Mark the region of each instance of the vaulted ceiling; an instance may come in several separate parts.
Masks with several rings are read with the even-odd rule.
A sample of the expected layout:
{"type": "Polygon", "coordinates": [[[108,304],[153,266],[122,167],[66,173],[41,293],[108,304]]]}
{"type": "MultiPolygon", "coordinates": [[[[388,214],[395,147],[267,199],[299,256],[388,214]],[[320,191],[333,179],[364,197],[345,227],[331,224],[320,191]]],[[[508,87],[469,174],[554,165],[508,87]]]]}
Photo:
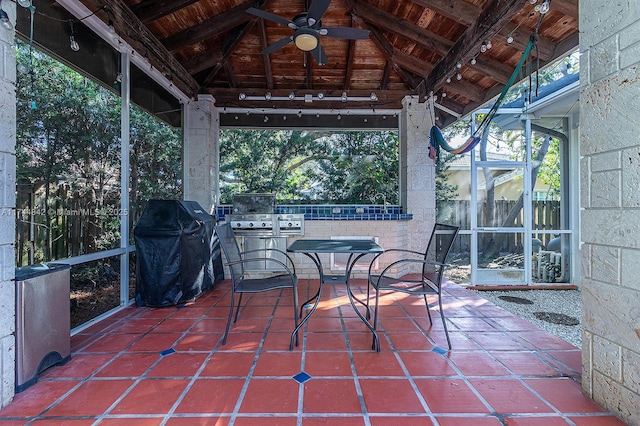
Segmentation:
{"type": "Polygon", "coordinates": [[[537,43],[529,59],[534,66],[542,66],[563,56],[578,46],[578,0],[552,0],[548,13],[541,15],[538,9],[544,0],[193,0],[80,0],[85,6],[106,22],[110,22],[119,36],[142,54],[189,96],[205,93],[214,95],[217,105],[224,107],[310,109],[400,108],[403,96],[438,94],[438,103],[451,113],[449,121],[457,114],[464,115],[498,94],[509,78],[532,34],[537,32],[537,43]],[[306,10],[322,19],[310,30],[323,48],[323,57],[316,51],[304,51],[296,47],[291,37],[308,24],[303,20],[290,27],[285,24],[306,10]],[[333,30],[333,26],[367,30],[366,38],[350,40],[336,37],[350,30],[333,30]],[[317,31],[320,27],[329,29],[326,34],[317,31]],[[266,55],[262,51],[276,42],[266,55]]]}

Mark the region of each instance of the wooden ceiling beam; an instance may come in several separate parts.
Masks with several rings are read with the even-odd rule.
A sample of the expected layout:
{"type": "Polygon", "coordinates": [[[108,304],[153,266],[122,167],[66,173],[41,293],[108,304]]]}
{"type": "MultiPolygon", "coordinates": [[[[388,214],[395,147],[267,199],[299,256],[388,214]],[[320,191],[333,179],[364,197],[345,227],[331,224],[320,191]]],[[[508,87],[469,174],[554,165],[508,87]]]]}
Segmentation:
{"type": "Polygon", "coordinates": [[[423,7],[434,11],[454,21],[467,26],[474,22],[480,14],[482,10],[475,5],[462,0],[410,0],[414,3],[423,7]]]}
{"type": "Polygon", "coordinates": [[[579,13],[578,0],[553,0],[550,4],[550,11],[557,11],[574,19],[577,20],[579,19],[579,13]]]}
{"type": "Polygon", "coordinates": [[[383,30],[396,33],[408,39],[441,55],[447,53],[454,43],[450,40],[415,24],[399,19],[394,15],[371,5],[360,0],[351,0],[353,7],[353,12],[361,19],[383,30]]]}
{"type": "Polygon", "coordinates": [[[212,70],[203,81],[201,87],[207,87],[215,77],[225,63],[228,62],[229,57],[235,50],[239,44],[252,29],[258,20],[258,17],[251,19],[240,32],[239,30],[236,35],[226,44],[226,49],[218,62],[214,65],[212,70]]]}
{"type": "MultiPolygon", "coordinates": [[[[265,77],[267,88],[272,89],[274,86],[273,72],[269,55],[263,55],[263,63],[265,71],[265,77]]],[[[259,19],[258,22],[259,30],[260,46],[262,52],[268,45],[266,32],[266,28],[265,24],[264,19],[259,19]]]]}
{"type": "Polygon", "coordinates": [[[445,82],[447,76],[459,61],[461,63],[466,63],[479,51],[482,41],[489,39],[496,35],[516,14],[522,10],[528,0],[493,0],[479,16],[477,20],[472,24],[456,42],[447,55],[442,58],[435,66],[433,70],[426,76],[424,86],[426,91],[437,91],[445,82]]]}
{"type": "Polygon", "coordinates": [[[471,100],[479,103],[485,100],[486,91],[480,87],[464,80],[457,80],[453,79],[451,82],[443,86],[442,90],[447,93],[455,93],[461,96],[471,100]]]}
{"type": "Polygon", "coordinates": [[[393,66],[392,62],[387,60],[384,68],[383,75],[381,80],[380,89],[383,90],[387,90],[392,70],[393,70],[393,66]]]}
{"type": "Polygon", "coordinates": [[[344,90],[350,90],[351,86],[351,81],[353,76],[355,52],[355,40],[349,40],[347,51],[347,64],[345,72],[344,90]]]}
{"type": "Polygon", "coordinates": [[[146,0],[131,6],[130,8],[143,23],[147,24],[168,15],[199,1],[200,0],[167,0],[163,1],[151,0],[146,0]]]}
{"type": "MultiPolygon", "coordinates": [[[[414,90],[420,83],[416,78],[400,66],[397,63],[394,57],[394,48],[384,36],[380,30],[364,21],[359,16],[354,15],[354,21],[370,31],[370,38],[376,45],[387,61],[402,78],[406,86],[412,90],[414,90]]],[[[345,2],[352,10],[352,0],[345,0],[345,2]]]]}
{"type": "MultiPolygon", "coordinates": [[[[504,37],[504,41],[510,34],[514,39],[511,45],[512,47],[521,51],[525,49],[529,41],[531,34],[532,33],[528,30],[520,28],[516,29],[516,24],[509,22],[502,29],[499,33],[501,37],[504,37]]],[[[553,41],[546,37],[538,35],[538,55],[541,60],[548,61],[553,55],[555,44],[553,41]]],[[[536,55],[536,52],[532,50],[532,54],[536,55]]],[[[537,19],[537,14],[532,18],[537,19]]]]}
{"type": "Polygon", "coordinates": [[[252,15],[246,12],[248,8],[253,6],[253,2],[245,2],[198,24],[177,33],[162,40],[162,42],[170,52],[175,52],[185,47],[209,38],[226,32],[236,27],[247,23],[252,19],[252,15]]]}
{"type": "Polygon", "coordinates": [[[146,56],[151,65],[165,74],[166,78],[171,78],[175,86],[188,96],[195,96],[199,89],[199,84],[171,54],[157,38],[138,18],[122,0],[83,0],[83,4],[90,10],[108,9],[108,14],[104,19],[110,19],[117,34],[136,51],[146,56]]]}
{"type": "Polygon", "coordinates": [[[483,74],[488,76],[497,82],[503,85],[507,83],[514,70],[501,62],[480,56],[477,56],[475,65],[469,65],[470,68],[483,74]]]}

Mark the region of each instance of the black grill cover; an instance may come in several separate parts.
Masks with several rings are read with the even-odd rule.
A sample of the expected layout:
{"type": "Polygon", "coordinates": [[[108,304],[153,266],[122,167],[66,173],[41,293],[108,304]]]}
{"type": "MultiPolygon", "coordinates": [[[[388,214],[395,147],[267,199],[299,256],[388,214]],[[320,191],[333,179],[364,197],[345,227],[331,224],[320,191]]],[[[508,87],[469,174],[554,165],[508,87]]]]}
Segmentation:
{"type": "Polygon", "coordinates": [[[174,305],[194,300],[204,291],[212,288],[214,284],[224,278],[219,242],[214,232],[216,218],[210,215],[195,201],[165,200],[149,200],[134,229],[134,236],[136,247],[136,299],[139,305],[158,307],[174,305]]]}

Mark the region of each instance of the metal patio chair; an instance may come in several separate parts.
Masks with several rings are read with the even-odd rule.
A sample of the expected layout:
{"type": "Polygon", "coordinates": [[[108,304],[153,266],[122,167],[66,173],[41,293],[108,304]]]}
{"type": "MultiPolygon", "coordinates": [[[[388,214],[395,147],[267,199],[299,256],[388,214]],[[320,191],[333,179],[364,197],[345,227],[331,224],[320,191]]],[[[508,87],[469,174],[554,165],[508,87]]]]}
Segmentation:
{"type": "MultiPolygon", "coordinates": [[[[222,340],[224,346],[232,321],[236,323],[242,303],[242,297],[244,293],[256,293],[285,288],[291,288],[293,293],[294,329],[298,324],[298,300],[297,287],[298,279],[296,275],[294,263],[287,253],[275,248],[266,248],[241,252],[230,223],[215,226],[216,233],[220,241],[221,248],[225,255],[232,282],[232,287],[230,309],[226,327],[222,340]],[[245,271],[245,264],[256,261],[265,262],[277,265],[277,270],[272,272],[272,276],[248,277],[245,271]],[[233,315],[236,293],[239,294],[235,315],[233,315]],[[260,252],[264,253],[262,257],[257,256],[260,252]],[[250,258],[245,256],[251,254],[250,258]]],[[[298,337],[296,333],[296,347],[298,344],[298,337]]]]}
{"type": "MultiPolygon", "coordinates": [[[[442,304],[442,282],[444,269],[448,266],[445,262],[454,241],[459,230],[458,226],[436,223],[432,231],[426,250],[421,252],[405,249],[388,249],[374,258],[369,269],[367,292],[367,315],[369,315],[370,288],[375,290],[375,301],[373,325],[374,330],[377,330],[379,297],[381,291],[393,291],[423,296],[430,322],[432,324],[432,319],[426,295],[437,295],[441,318],[450,351],[452,347],[445,320],[442,304]],[[393,261],[379,274],[372,274],[372,268],[376,260],[384,260],[380,257],[392,255],[397,259],[393,261]],[[405,270],[419,264],[421,268],[421,273],[408,274],[397,277],[391,276],[392,271],[405,270]]],[[[376,344],[375,338],[373,343],[374,349],[379,349],[376,344]]]]}

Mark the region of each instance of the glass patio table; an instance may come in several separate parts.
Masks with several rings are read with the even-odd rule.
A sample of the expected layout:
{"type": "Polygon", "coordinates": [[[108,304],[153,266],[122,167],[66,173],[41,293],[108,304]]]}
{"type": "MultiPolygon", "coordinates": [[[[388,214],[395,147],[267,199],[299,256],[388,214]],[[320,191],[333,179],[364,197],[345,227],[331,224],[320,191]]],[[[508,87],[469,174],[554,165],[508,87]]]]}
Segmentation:
{"type": "Polygon", "coordinates": [[[365,255],[382,253],[384,249],[371,240],[298,239],[287,248],[287,252],[304,254],[312,260],[318,269],[319,277],[319,286],[315,295],[302,304],[300,314],[301,318],[303,308],[314,302],[311,308],[302,319],[292,333],[290,343],[290,350],[293,349],[294,338],[299,330],[308,320],[315,311],[319,303],[324,284],[345,284],[350,303],[356,313],[374,335],[374,347],[379,351],[380,346],[376,331],[368,320],[358,309],[355,303],[357,301],[366,307],[366,304],[353,295],[350,285],[350,278],[352,270],[356,262],[365,255]],[[325,253],[336,253],[349,254],[345,267],[344,275],[326,275],[319,255],[325,253]]]}

